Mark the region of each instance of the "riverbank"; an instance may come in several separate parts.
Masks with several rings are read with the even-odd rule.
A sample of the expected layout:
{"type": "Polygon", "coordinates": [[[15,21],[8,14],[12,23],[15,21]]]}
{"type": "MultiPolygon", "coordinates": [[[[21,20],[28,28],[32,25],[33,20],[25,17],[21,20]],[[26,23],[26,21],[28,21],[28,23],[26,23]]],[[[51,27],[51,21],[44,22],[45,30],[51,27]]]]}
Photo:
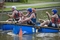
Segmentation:
{"type": "MultiPolygon", "coordinates": [[[[60,6],[60,2],[44,2],[44,3],[37,3],[37,4],[24,4],[22,5],[21,3],[20,5],[14,5],[15,6],[17,7],[17,10],[24,10],[28,8],[31,7],[31,8],[45,8],[45,7],[55,7],[55,6],[60,6]]],[[[4,11],[11,11],[11,6],[6,6],[6,8],[4,9],[4,11]]],[[[1,10],[0,10],[1,13],[1,10]]],[[[13,5],[12,5],[13,6],[13,5]]]]}
{"type": "MultiPolygon", "coordinates": [[[[37,21],[39,21],[39,19],[48,20],[48,16],[46,15],[46,11],[48,11],[51,15],[51,12],[52,8],[56,8],[58,10],[58,14],[60,14],[60,6],[58,7],[50,7],[46,8],[48,7],[42,8],[40,8],[36,9],[37,17],[37,21]],[[43,16],[43,17],[42,18],[42,16],[43,16]]],[[[1,14],[0,12],[0,21],[5,21],[10,18],[6,15],[9,13],[10,14],[13,12],[9,11],[6,11],[1,14]]],[[[26,10],[19,10],[21,11],[25,14],[26,14],[26,10]]]]}

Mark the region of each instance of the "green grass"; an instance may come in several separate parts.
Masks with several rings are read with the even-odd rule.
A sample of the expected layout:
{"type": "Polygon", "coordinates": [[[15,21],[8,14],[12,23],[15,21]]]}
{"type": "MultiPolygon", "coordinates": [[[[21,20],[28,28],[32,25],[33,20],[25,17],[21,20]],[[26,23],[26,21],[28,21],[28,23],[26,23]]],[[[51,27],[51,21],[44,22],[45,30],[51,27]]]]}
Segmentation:
{"type": "Polygon", "coordinates": [[[7,6],[11,6],[16,5],[24,4],[25,3],[15,2],[5,2],[6,7],[7,6]]]}
{"type": "MultiPolygon", "coordinates": [[[[60,2],[59,4],[49,4],[43,5],[39,6],[41,5],[35,6],[27,6],[23,7],[25,6],[21,7],[18,7],[17,10],[22,10],[30,7],[33,8],[38,8],[49,7],[56,6],[60,6],[60,2]]],[[[5,8],[4,11],[11,11],[11,8],[5,8]]],[[[0,11],[1,11],[1,10],[0,9],[0,11]]]]}
{"type": "MultiPolygon", "coordinates": [[[[51,9],[46,9],[48,10],[40,10],[36,11],[37,16],[37,20],[40,19],[47,20],[48,18],[47,14],[46,16],[46,11],[48,11],[51,15],[51,9]]],[[[6,15],[8,14],[2,14],[2,18],[0,13],[0,19],[1,21],[5,21],[6,20],[10,18],[6,15]]],[[[60,13],[60,8],[57,8],[58,12],[59,15],[60,13]]],[[[26,12],[23,13],[26,14],[26,12]]]]}
{"type": "Polygon", "coordinates": [[[28,3],[24,3],[18,2],[5,2],[5,5],[8,6],[16,5],[25,4],[31,4],[36,3],[47,2],[60,2],[60,0],[53,0],[55,1],[51,0],[28,0],[28,3]]]}
{"type": "MultiPolygon", "coordinates": [[[[28,6],[26,7],[22,6],[24,7],[19,7],[16,9],[21,10],[31,7],[34,8],[40,8],[47,7],[56,6],[60,6],[60,4],[46,4],[48,5],[43,5],[39,6],[41,5],[35,6],[28,6]]],[[[47,15],[45,14],[46,13],[44,12],[48,10],[44,10],[42,11],[37,11],[37,21],[40,17],[42,19],[46,19],[44,20],[48,19],[47,15]],[[43,13],[43,14],[42,15],[42,13],[43,13]],[[42,18],[42,16],[43,16],[43,17],[42,18]]],[[[0,21],[1,20],[3,21],[8,19],[8,17],[5,13],[4,16],[2,13],[2,19],[0,17],[0,21]]],[[[11,11],[11,8],[7,8],[5,9],[3,10],[5,11],[11,11]]],[[[57,12],[60,13],[59,10],[60,12],[60,9],[58,9],[59,11],[57,12]]],[[[51,12],[51,8],[50,10],[47,11],[51,12]]],[[[0,14],[0,16],[1,16],[1,15],[0,14]]]]}
{"type": "MultiPolygon", "coordinates": [[[[17,10],[22,10],[31,7],[31,8],[43,8],[44,7],[60,6],[60,3],[59,4],[47,4],[47,5],[41,5],[41,6],[39,5],[38,6],[27,6],[25,7],[23,6],[23,7],[18,7],[17,10]]],[[[41,2],[54,2],[52,0],[28,0],[28,3],[27,4],[31,4],[31,3],[41,3],[41,2]]],[[[47,16],[45,16],[46,14],[44,14],[46,10],[45,11],[38,11],[37,13],[38,13],[37,15],[38,17],[37,17],[37,20],[40,18],[42,19],[47,19],[47,16]],[[40,14],[39,13],[43,13],[42,15],[40,14]],[[45,17],[42,17],[42,16],[45,16],[45,17]]],[[[6,4],[6,6],[20,5],[21,4],[22,5],[22,4],[26,4],[26,3],[17,3],[17,2],[14,2],[12,3],[12,2],[7,2],[5,3],[6,4]]],[[[2,19],[1,19],[1,17],[0,17],[1,20],[7,20],[8,19],[8,16],[5,14],[4,15],[2,14],[2,19]]],[[[11,11],[11,8],[5,8],[4,11],[11,11]]],[[[57,1],[59,2],[60,0],[54,0],[56,2],[57,1]]],[[[60,9],[58,9],[60,11],[60,9]]],[[[51,12],[50,10],[49,10],[51,12]]],[[[0,10],[1,11],[1,10],[0,10]]],[[[59,13],[60,13],[60,12],[59,13]]],[[[1,15],[0,16],[1,16],[1,15]]]]}
{"type": "Polygon", "coordinates": [[[28,0],[28,3],[36,3],[47,2],[59,2],[60,0],[28,0]]]}

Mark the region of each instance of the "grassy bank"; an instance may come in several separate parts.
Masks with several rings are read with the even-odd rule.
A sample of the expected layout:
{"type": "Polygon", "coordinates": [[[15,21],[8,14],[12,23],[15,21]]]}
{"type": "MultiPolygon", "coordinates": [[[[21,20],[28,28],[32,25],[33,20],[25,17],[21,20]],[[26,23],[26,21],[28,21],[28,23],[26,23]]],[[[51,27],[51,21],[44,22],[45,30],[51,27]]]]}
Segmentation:
{"type": "Polygon", "coordinates": [[[36,3],[47,2],[60,2],[60,0],[28,0],[28,3],[36,3]]]}
{"type": "Polygon", "coordinates": [[[7,6],[18,5],[23,4],[25,3],[15,2],[5,2],[5,5],[7,6]]]}
{"type": "MultiPolygon", "coordinates": [[[[17,10],[22,10],[30,7],[33,8],[40,8],[49,7],[56,6],[60,6],[60,2],[59,4],[48,4],[44,5],[32,6],[25,6],[17,7],[17,10]]],[[[11,8],[5,8],[4,11],[11,11],[11,8]]],[[[1,10],[0,9],[0,11],[1,11],[1,10]]]]}
{"type": "MultiPolygon", "coordinates": [[[[51,10],[53,9],[47,9],[45,10],[40,10],[36,11],[37,17],[37,21],[39,21],[39,19],[48,20],[48,16],[46,15],[46,11],[48,11],[51,15],[51,10]]],[[[0,13],[0,21],[4,21],[10,18],[7,16],[7,12],[5,15],[3,12],[2,16],[0,13]]],[[[60,13],[60,8],[57,8],[58,12],[59,15],[60,13]]],[[[22,12],[25,14],[26,14],[26,12],[22,12]]]]}
{"type": "Polygon", "coordinates": [[[60,0],[28,0],[28,2],[27,3],[15,2],[5,2],[6,6],[9,6],[12,5],[10,6],[15,5],[26,4],[32,4],[36,3],[47,2],[60,2],[60,0]]]}

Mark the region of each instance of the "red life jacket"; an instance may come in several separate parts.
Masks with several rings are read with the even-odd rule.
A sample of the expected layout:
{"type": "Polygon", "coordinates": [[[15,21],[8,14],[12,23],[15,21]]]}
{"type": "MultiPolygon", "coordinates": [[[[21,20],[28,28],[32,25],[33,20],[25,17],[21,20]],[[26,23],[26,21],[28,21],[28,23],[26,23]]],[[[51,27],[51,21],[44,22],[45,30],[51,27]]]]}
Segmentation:
{"type": "Polygon", "coordinates": [[[52,20],[52,23],[55,23],[60,24],[60,18],[52,18],[51,22],[52,20]]]}
{"type": "Polygon", "coordinates": [[[14,16],[15,20],[17,18],[19,18],[20,14],[19,13],[15,13],[14,16]]]}
{"type": "Polygon", "coordinates": [[[58,23],[59,25],[60,23],[60,19],[59,17],[57,21],[58,23]]]}
{"type": "Polygon", "coordinates": [[[52,23],[55,23],[55,18],[53,18],[51,19],[52,23]]]}
{"type": "Polygon", "coordinates": [[[58,24],[60,24],[60,15],[58,13],[58,18],[59,16],[58,20],[58,24]]]}

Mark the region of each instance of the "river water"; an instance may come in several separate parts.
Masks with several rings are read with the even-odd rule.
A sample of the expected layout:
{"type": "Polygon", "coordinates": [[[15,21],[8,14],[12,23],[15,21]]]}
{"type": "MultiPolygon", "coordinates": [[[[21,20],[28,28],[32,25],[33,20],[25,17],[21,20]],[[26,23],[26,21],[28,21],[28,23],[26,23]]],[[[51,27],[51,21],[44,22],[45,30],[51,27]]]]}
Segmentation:
{"type": "MultiPolygon", "coordinates": [[[[39,33],[26,35],[23,35],[22,40],[60,40],[60,32],[58,33],[39,33]]],[[[9,35],[9,31],[4,31],[0,30],[0,40],[20,40],[20,37],[17,35],[10,35],[11,33],[9,35]]],[[[51,13],[51,8],[49,9],[37,9],[37,20],[40,18],[46,20],[48,19],[47,14],[46,16],[45,12],[48,11],[51,13]]],[[[6,16],[5,13],[3,18],[2,16],[3,19],[1,20],[5,20],[8,19],[4,16],[6,16]]],[[[60,8],[57,8],[58,12],[59,15],[60,13],[60,8]]]]}
{"type": "MultiPolygon", "coordinates": [[[[23,35],[22,40],[60,40],[60,33],[39,33],[35,34],[23,35]]],[[[10,35],[6,33],[8,32],[2,32],[1,30],[0,35],[0,40],[20,40],[20,37],[17,35],[10,35]]]]}

